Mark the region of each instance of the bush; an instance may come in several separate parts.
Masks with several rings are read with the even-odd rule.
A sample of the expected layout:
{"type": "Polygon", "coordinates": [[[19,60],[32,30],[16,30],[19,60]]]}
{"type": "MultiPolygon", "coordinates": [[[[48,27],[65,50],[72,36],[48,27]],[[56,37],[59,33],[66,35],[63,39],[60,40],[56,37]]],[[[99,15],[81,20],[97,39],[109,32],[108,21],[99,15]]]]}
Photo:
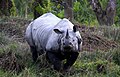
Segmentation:
{"type": "Polygon", "coordinates": [[[114,63],[118,64],[119,66],[120,64],[120,49],[115,49],[113,52],[113,56],[112,54],[113,58],[114,63]]]}
{"type": "Polygon", "coordinates": [[[0,45],[4,45],[8,44],[9,40],[8,37],[7,37],[2,33],[0,33],[0,45]]]}

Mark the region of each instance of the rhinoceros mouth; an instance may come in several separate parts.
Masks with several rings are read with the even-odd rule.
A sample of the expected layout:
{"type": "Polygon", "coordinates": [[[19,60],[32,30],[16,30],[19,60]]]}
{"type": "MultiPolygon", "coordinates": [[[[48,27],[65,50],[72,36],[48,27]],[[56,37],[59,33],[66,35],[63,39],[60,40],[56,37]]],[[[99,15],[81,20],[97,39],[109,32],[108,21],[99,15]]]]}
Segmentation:
{"type": "Polygon", "coordinates": [[[65,46],[64,49],[64,51],[71,51],[72,49],[72,47],[70,46],[65,46]]]}

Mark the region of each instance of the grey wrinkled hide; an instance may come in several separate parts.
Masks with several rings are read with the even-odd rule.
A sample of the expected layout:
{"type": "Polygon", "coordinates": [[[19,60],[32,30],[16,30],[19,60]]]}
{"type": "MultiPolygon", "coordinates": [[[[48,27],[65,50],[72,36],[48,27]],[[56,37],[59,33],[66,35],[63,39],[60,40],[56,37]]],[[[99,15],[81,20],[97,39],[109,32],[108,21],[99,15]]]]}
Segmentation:
{"type": "MultiPolygon", "coordinates": [[[[63,32],[65,33],[63,33],[62,37],[64,37],[63,35],[65,35],[68,28],[69,36],[73,37],[71,33],[73,31],[73,27],[74,25],[67,19],[66,18],[62,19],[61,19],[57,17],[51,13],[47,13],[45,14],[44,14],[35,20],[31,22],[28,26],[26,30],[25,37],[27,41],[30,46],[35,46],[37,47],[37,51],[39,51],[39,53],[44,53],[46,51],[51,51],[51,50],[55,52],[56,52],[60,49],[63,49],[61,48],[60,48],[60,44],[58,44],[58,40],[61,39],[61,35],[55,32],[54,29],[58,29],[63,32]]],[[[77,31],[76,33],[75,31],[75,36],[76,36],[81,39],[80,33],[77,31]]],[[[78,53],[78,44],[77,42],[75,47],[77,48],[75,48],[78,53]]],[[[82,41],[81,44],[82,46],[82,41]]]]}

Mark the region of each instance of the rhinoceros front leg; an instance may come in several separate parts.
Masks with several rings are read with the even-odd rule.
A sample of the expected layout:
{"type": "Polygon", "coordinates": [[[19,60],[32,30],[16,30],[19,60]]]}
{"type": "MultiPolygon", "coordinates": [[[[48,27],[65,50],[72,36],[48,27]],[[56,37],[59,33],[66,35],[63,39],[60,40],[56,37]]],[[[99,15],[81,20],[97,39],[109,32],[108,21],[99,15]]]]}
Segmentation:
{"type": "Polygon", "coordinates": [[[36,48],[37,47],[31,46],[30,45],[30,49],[32,53],[32,58],[35,63],[37,59],[38,58],[38,54],[36,48]]]}
{"type": "Polygon", "coordinates": [[[67,71],[65,72],[69,71],[70,67],[73,65],[77,58],[79,54],[78,52],[75,52],[71,53],[71,54],[69,58],[68,57],[66,63],[64,64],[63,71],[67,71]]]}
{"type": "Polygon", "coordinates": [[[61,65],[61,61],[56,55],[56,54],[49,52],[48,53],[47,51],[46,56],[49,62],[53,64],[55,70],[60,71],[61,71],[61,67],[62,69],[61,65]]]}

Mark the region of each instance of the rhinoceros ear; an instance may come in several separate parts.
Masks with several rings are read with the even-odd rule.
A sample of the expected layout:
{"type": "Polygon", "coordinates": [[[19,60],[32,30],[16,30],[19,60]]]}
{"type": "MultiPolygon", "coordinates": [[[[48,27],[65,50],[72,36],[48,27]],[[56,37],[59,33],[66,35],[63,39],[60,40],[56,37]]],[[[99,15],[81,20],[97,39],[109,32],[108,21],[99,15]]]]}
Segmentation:
{"type": "Polygon", "coordinates": [[[76,32],[77,31],[76,26],[73,26],[73,32],[76,32]]]}
{"type": "Polygon", "coordinates": [[[59,30],[60,29],[54,29],[54,31],[58,34],[62,34],[64,32],[59,30]]]}

